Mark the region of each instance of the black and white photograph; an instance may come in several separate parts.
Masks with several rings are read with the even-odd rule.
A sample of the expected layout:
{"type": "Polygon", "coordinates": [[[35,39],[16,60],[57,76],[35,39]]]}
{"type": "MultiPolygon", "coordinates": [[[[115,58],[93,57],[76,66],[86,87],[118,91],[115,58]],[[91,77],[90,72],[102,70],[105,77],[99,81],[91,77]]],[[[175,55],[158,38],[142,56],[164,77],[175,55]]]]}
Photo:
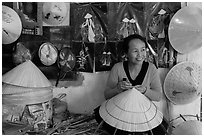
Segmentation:
{"type": "Polygon", "coordinates": [[[202,135],[202,2],[180,1],[108,1],[53,1],[8,1],[1,1],[2,17],[2,46],[1,50],[2,88],[2,102],[1,135],[202,135]]]}

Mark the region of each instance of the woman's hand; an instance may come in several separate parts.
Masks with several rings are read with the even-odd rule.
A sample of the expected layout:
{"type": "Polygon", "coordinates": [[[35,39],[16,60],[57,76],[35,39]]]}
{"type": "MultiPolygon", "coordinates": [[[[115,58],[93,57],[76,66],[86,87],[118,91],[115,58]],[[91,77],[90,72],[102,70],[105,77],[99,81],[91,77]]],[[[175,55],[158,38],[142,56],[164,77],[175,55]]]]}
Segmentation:
{"type": "Polygon", "coordinates": [[[141,85],[136,85],[135,88],[136,89],[142,93],[143,95],[146,91],[147,89],[148,88],[141,85]]]}
{"type": "Polygon", "coordinates": [[[122,92],[131,88],[133,88],[132,84],[126,81],[120,81],[119,83],[118,81],[117,88],[118,88],[120,92],[122,92]]]}

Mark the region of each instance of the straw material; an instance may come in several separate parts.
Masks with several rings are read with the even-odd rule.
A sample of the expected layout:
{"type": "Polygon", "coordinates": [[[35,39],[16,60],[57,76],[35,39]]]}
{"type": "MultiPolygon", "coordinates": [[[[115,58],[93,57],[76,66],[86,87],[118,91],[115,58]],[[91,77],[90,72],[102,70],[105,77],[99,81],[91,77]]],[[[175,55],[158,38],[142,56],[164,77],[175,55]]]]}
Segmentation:
{"type": "Polygon", "coordinates": [[[6,95],[13,94],[20,94],[32,92],[44,91],[48,91],[52,90],[52,87],[46,87],[32,88],[17,86],[9,84],[3,83],[2,88],[2,94],[8,94],[6,95]]]}
{"type": "Polygon", "coordinates": [[[53,97],[53,95],[52,90],[40,90],[42,91],[35,92],[31,92],[20,94],[3,94],[2,97],[2,104],[9,105],[21,105],[36,104],[48,101],[52,99],[53,97]]]}
{"type": "Polygon", "coordinates": [[[191,121],[187,121],[183,122],[175,128],[172,132],[173,135],[202,135],[202,123],[201,121],[193,120],[189,120],[191,121]]]}
{"type": "Polygon", "coordinates": [[[18,86],[27,87],[48,87],[52,86],[50,82],[45,76],[39,69],[39,68],[34,65],[30,60],[27,61],[17,66],[5,74],[3,75],[2,80],[5,83],[18,86]]]}
{"type": "Polygon", "coordinates": [[[117,128],[123,130],[131,132],[142,132],[150,130],[156,127],[161,123],[163,119],[163,115],[157,108],[149,99],[134,88],[129,90],[128,90],[117,95],[109,100],[105,101],[101,106],[99,112],[100,115],[104,121],[112,126],[117,128]]]}
{"type": "Polygon", "coordinates": [[[165,94],[170,101],[175,104],[186,104],[190,103],[196,99],[201,95],[202,87],[202,82],[201,75],[202,77],[201,67],[198,65],[194,63],[190,62],[183,62],[176,65],[170,70],[165,79],[164,84],[164,90],[165,94]]]}
{"type": "Polygon", "coordinates": [[[5,44],[9,44],[14,42],[20,37],[22,29],[22,24],[21,20],[19,16],[12,8],[5,6],[2,5],[2,43],[5,44]]]}

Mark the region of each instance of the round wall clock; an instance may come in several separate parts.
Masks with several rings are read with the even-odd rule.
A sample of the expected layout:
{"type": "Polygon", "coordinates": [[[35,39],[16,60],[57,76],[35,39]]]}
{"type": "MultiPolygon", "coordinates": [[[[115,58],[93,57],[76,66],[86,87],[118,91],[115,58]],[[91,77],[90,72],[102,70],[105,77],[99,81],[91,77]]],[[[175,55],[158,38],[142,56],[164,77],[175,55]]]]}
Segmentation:
{"type": "Polygon", "coordinates": [[[38,55],[39,53],[39,57],[42,63],[43,64],[47,66],[53,65],[56,61],[58,56],[58,51],[53,44],[49,43],[44,43],[40,46],[39,50],[38,55]]]}
{"type": "Polygon", "coordinates": [[[174,66],[168,73],[165,79],[164,84],[164,90],[165,94],[170,101],[175,104],[186,104],[190,103],[196,99],[201,95],[202,89],[202,79],[201,67],[198,65],[192,62],[183,62],[174,66]]]}

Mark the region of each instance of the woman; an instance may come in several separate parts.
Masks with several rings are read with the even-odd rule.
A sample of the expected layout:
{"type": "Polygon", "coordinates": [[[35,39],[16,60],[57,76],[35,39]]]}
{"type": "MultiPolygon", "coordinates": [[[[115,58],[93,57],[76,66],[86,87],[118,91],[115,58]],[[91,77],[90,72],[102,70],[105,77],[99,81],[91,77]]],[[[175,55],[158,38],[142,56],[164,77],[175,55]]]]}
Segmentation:
{"type": "MultiPolygon", "coordinates": [[[[124,39],[123,49],[126,55],[128,60],[123,62],[120,62],[114,65],[109,75],[109,77],[107,83],[107,87],[104,93],[106,99],[109,99],[120,93],[125,91],[133,87],[133,86],[152,101],[160,101],[162,93],[162,89],[158,73],[156,67],[151,63],[145,61],[146,55],[147,43],[143,37],[139,35],[135,34],[129,36],[124,39]]],[[[167,127],[167,123],[163,120],[162,124],[152,130],[154,134],[165,134],[166,130],[165,131],[163,124],[166,128],[167,127]]],[[[102,126],[109,132],[114,134],[115,129],[116,128],[112,127],[106,123],[102,126]]],[[[102,120],[99,114],[99,108],[97,108],[96,110],[95,108],[96,119],[99,123],[102,120]]],[[[131,134],[133,133],[131,132],[123,131],[118,129],[116,134],[131,134]]],[[[151,134],[151,133],[152,132],[149,131],[145,132],[138,132],[132,134],[151,134]]]]}

